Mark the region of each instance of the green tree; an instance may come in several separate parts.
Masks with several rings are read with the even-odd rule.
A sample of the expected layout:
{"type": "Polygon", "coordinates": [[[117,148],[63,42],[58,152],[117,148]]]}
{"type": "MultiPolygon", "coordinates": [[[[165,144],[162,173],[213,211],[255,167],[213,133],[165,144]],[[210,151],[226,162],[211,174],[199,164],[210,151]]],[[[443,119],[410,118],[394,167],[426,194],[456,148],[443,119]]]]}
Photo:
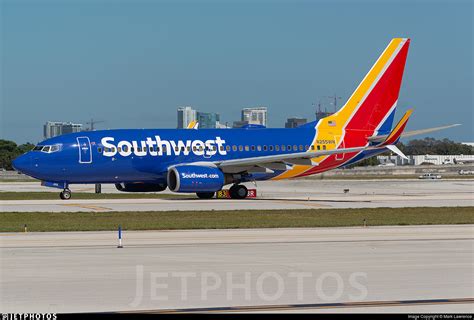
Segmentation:
{"type": "Polygon", "coordinates": [[[12,141],[0,139],[0,167],[9,170],[13,170],[12,162],[15,158],[24,153],[31,150],[35,146],[30,143],[26,143],[19,146],[14,142],[12,141]]]}

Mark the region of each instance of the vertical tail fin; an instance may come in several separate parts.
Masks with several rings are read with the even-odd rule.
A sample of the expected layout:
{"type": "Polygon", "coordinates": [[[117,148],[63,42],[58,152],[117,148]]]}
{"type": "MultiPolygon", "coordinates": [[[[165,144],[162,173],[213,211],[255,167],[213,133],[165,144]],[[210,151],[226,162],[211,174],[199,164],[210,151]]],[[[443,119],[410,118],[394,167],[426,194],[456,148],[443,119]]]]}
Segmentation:
{"type": "Polygon", "coordinates": [[[345,104],[337,113],[324,119],[323,126],[336,127],[342,131],[347,130],[367,131],[368,135],[390,132],[397,103],[410,40],[403,38],[397,38],[392,40],[345,104]]]}

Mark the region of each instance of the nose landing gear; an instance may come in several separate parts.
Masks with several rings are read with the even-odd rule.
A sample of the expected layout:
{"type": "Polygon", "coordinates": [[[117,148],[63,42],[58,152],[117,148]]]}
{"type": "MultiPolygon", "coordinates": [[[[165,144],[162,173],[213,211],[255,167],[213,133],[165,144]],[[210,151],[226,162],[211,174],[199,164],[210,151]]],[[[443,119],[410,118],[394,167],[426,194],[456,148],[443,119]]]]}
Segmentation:
{"type": "Polygon", "coordinates": [[[61,199],[64,200],[68,200],[70,199],[72,195],[70,190],[66,188],[67,189],[65,189],[59,194],[61,199]]]}

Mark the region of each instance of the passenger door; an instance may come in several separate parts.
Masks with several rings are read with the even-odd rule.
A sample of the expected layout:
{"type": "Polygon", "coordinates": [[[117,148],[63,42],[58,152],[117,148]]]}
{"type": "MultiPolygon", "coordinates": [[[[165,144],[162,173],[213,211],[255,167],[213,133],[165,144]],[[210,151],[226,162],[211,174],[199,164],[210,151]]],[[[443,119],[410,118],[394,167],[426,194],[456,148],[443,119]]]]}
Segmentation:
{"type": "Polygon", "coordinates": [[[88,137],[77,137],[78,146],[79,150],[79,163],[87,164],[88,163],[92,163],[92,153],[90,141],[88,137]]]}

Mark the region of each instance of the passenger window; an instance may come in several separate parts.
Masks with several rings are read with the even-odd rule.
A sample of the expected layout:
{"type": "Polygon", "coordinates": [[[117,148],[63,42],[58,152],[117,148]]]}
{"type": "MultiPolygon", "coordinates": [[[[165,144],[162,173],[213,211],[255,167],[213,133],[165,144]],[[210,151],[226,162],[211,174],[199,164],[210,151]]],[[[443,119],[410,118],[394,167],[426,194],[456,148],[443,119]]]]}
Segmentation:
{"type": "Polygon", "coordinates": [[[298,149],[297,145],[293,145],[293,151],[297,151],[298,149]]]}
{"type": "Polygon", "coordinates": [[[117,147],[118,152],[121,152],[121,147],[117,147]]]}
{"type": "Polygon", "coordinates": [[[239,145],[239,151],[243,151],[243,146],[241,145],[239,145]]]}
{"type": "Polygon", "coordinates": [[[256,147],[255,149],[255,145],[252,145],[251,148],[252,151],[255,151],[256,147]]]}
{"type": "Polygon", "coordinates": [[[320,145],[317,145],[317,150],[320,150],[320,145]]]}
{"type": "Polygon", "coordinates": [[[178,147],[175,147],[175,150],[176,152],[180,150],[179,149],[178,147]]]}
{"type": "Polygon", "coordinates": [[[97,148],[98,153],[102,153],[102,148],[100,147],[97,148]]]}
{"type": "Polygon", "coordinates": [[[226,147],[226,151],[230,152],[228,151],[230,151],[230,147],[228,144],[226,147]]]}
{"type": "Polygon", "coordinates": [[[267,145],[264,145],[263,148],[264,151],[267,151],[268,148],[267,145]]]}
{"type": "Polygon", "coordinates": [[[257,147],[257,151],[261,151],[261,146],[259,144],[257,147]]]}
{"type": "Polygon", "coordinates": [[[299,150],[301,151],[305,150],[303,148],[303,145],[299,145],[299,150]]]}
{"type": "Polygon", "coordinates": [[[236,145],[233,145],[232,148],[233,151],[237,151],[237,149],[236,145]]]}
{"type": "Polygon", "coordinates": [[[288,151],[291,151],[291,145],[288,145],[287,148],[288,151]]]}
{"type": "Polygon", "coordinates": [[[249,146],[247,144],[245,147],[245,151],[249,151],[249,146]]]}
{"type": "Polygon", "coordinates": [[[311,150],[315,151],[313,150],[315,150],[315,146],[313,145],[311,145],[311,150]]]}
{"type": "Polygon", "coordinates": [[[323,145],[323,150],[326,150],[326,145],[323,145]]]}
{"type": "Polygon", "coordinates": [[[309,146],[307,145],[305,145],[305,149],[306,151],[309,150],[309,146]]]}
{"type": "Polygon", "coordinates": [[[282,145],[281,148],[282,151],[286,151],[286,149],[285,145],[282,145]]]}
{"type": "Polygon", "coordinates": [[[279,145],[276,145],[275,147],[275,151],[279,151],[280,148],[279,145]]]}
{"type": "Polygon", "coordinates": [[[274,150],[274,146],[272,145],[270,145],[269,148],[270,151],[273,151],[274,150]]]}
{"type": "Polygon", "coordinates": [[[224,146],[220,146],[220,151],[224,151],[225,147],[224,149],[224,146]]]}

